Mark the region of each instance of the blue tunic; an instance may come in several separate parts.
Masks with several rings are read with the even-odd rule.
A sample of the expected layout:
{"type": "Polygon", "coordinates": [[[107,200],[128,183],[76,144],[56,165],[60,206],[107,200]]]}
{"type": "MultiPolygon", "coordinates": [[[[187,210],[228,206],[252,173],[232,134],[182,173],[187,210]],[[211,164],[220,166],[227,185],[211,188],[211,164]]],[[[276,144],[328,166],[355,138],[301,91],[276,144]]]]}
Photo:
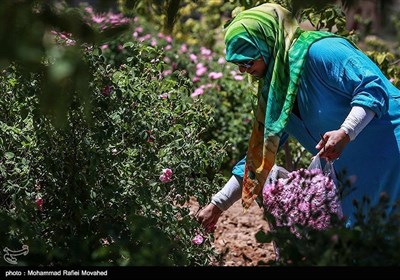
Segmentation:
{"type": "MultiPolygon", "coordinates": [[[[363,53],[355,48],[343,38],[325,38],[314,43],[310,48],[300,82],[297,98],[300,118],[292,113],[285,131],[298,140],[310,153],[315,154],[319,152],[314,148],[325,132],[338,129],[349,113],[353,105],[362,106],[370,109],[376,113],[375,117],[360,133],[357,137],[346,146],[339,158],[333,163],[338,177],[342,181],[349,180],[354,191],[343,197],[342,203],[343,211],[351,225],[354,220],[353,213],[355,209],[351,202],[355,199],[362,202],[363,195],[369,197],[373,206],[377,203],[382,192],[386,192],[389,196],[391,205],[400,197],[400,90],[393,86],[376,65],[363,53]]],[[[245,161],[241,160],[233,169],[234,174],[242,176],[245,161]]]]}

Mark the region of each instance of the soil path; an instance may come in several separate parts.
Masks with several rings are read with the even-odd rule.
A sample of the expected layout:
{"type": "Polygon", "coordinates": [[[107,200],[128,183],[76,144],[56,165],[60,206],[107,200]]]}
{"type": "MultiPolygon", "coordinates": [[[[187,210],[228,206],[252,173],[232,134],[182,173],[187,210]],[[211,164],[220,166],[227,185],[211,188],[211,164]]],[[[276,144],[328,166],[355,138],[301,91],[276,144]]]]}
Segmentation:
{"type": "Polygon", "coordinates": [[[269,260],[275,258],[275,255],[272,244],[268,243],[263,244],[256,241],[255,235],[259,230],[268,231],[268,224],[263,218],[263,211],[255,202],[246,213],[244,213],[240,201],[238,201],[222,214],[218,222],[214,235],[215,238],[214,243],[215,250],[220,254],[220,260],[214,265],[223,266],[257,266],[260,260],[265,263],[269,260]]]}

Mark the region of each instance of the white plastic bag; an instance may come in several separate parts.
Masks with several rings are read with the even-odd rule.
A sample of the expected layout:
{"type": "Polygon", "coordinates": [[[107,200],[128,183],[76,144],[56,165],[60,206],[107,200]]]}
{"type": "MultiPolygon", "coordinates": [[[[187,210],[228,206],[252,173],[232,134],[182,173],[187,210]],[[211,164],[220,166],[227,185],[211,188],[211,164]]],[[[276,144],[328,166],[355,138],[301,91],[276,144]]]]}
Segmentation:
{"type": "Polygon", "coordinates": [[[326,161],[324,168],[322,168],[321,159],[318,154],[312,158],[312,162],[310,164],[307,170],[318,169],[322,170],[324,175],[330,177],[334,182],[336,186],[337,184],[337,180],[334,169],[333,162],[334,161],[326,161]]]}
{"type": "MultiPolygon", "coordinates": [[[[269,174],[263,188],[263,200],[264,210],[275,217],[276,226],[288,226],[296,236],[301,237],[300,233],[296,230],[296,225],[307,225],[313,228],[323,229],[330,225],[330,214],[336,214],[340,217],[342,216],[340,203],[337,194],[337,183],[332,161],[327,161],[323,168],[320,157],[317,155],[312,159],[307,172],[301,169],[291,172],[280,166],[274,165],[269,174]],[[331,209],[325,204],[319,204],[325,197],[332,197],[331,209]],[[318,213],[318,208],[329,215],[321,215],[322,219],[321,221],[313,214],[318,213]],[[304,179],[307,177],[296,177],[300,174],[313,179],[304,179]],[[321,191],[322,185],[326,191],[321,191]],[[293,200],[291,196],[297,196],[293,200]],[[317,172],[312,170],[318,169],[317,172]],[[306,224],[311,221],[313,223],[306,224]],[[311,193],[306,192],[310,190],[311,193]],[[319,203],[315,204],[317,200],[319,203]]],[[[276,259],[279,259],[279,249],[273,241],[273,245],[276,255],[276,259]]],[[[268,221],[271,230],[274,226],[268,221]]]]}
{"type": "Polygon", "coordinates": [[[319,230],[327,228],[331,225],[331,218],[334,213],[340,218],[342,217],[342,212],[338,189],[332,162],[327,162],[323,168],[319,156],[315,156],[307,169],[301,168],[297,170],[290,172],[283,168],[278,166],[274,166],[270,173],[269,177],[264,185],[262,194],[264,209],[275,218],[275,222],[278,227],[287,226],[291,228],[292,232],[296,232],[296,225],[305,226],[319,230]]]}
{"type": "Polygon", "coordinates": [[[287,178],[289,173],[289,171],[288,171],[284,168],[275,164],[272,168],[265,182],[264,186],[265,188],[265,185],[275,183],[278,179],[283,178],[287,178]]]}
{"type": "MultiPolygon", "coordinates": [[[[334,169],[333,165],[333,161],[326,161],[324,168],[322,168],[321,159],[318,154],[312,158],[312,159],[311,163],[307,169],[310,170],[314,169],[318,169],[322,170],[324,175],[330,177],[334,182],[336,186],[337,184],[337,180],[334,169]]],[[[283,179],[287,178],[290,172],[283,167],[275,164],[271,170],[265,182],[264,187],[268,184],[270,184],[274,183],[279,179],[283,178],[283,179]]]]}

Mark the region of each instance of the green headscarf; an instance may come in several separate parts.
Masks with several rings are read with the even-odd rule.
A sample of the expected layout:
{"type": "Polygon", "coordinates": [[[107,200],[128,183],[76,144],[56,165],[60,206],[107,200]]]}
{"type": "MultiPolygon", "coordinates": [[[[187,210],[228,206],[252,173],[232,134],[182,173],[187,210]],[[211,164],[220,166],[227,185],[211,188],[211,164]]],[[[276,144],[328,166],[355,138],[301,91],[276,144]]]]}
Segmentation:
{"type": "Polygon", "coordinates": [[[227,27],[225,36],[226,52],[226,60],[230,62],[243,62],[258,59],[261,55],[267,65],[266,75],[259,81],[257,110],[250,139],[243,182],[242,203],[244,208],[248,208],[261,191],[267,177],[274,164],[280,138],[288,121],[295,99],[301,75],[308,50],[312,43],[322,38],[336,36],[332,33],[317,31],[305,31],[301,30],[296,20],[291,16],[290,12],[279,5],[267,3],[239,13],[227,27]]]}

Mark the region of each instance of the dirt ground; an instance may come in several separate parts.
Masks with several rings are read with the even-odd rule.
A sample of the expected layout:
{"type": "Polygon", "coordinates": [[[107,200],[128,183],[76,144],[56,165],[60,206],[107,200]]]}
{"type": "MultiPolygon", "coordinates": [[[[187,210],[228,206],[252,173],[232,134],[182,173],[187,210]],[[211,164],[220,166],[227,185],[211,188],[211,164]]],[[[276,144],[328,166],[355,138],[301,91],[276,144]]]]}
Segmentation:
{"type": "Polygon", "coordinates": [[[214,233],[215,240],[214,241],[215,250],[220,254],[221,258],[219,262],[214,264],[217,266],[257,266],[259,261],[267,262],[267,261],[275,258],[275,256],[272,244],[268,243],[263,244],[256,241],[255,234],[261,229],[267,232],[268,228],[268,224],[263,218],[263,213],[256,203],[253,204],[245,214],[239,200],[227,210],[223,214],[218,221],[216,229],[214,233]]]}

